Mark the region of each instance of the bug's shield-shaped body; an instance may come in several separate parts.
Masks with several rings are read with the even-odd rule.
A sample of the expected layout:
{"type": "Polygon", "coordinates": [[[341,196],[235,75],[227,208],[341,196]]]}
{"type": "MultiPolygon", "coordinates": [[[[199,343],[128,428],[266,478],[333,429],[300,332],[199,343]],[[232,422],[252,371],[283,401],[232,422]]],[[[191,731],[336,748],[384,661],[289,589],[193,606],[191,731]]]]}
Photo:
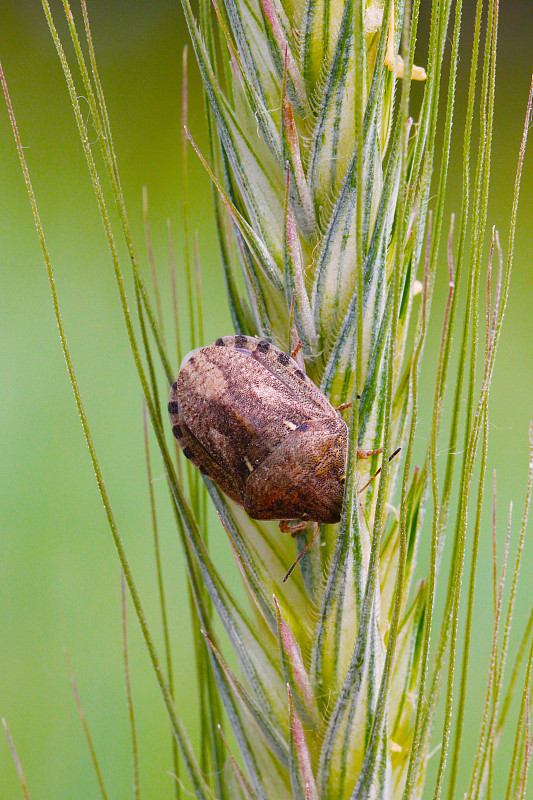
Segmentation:
{"type": "Polygon", "coordinates": [[[185,455],[254,519],[300,519],[325,523],[339,522],[342,506],[347,448],[347,426],[326,398],[288,355],[266,341],[244,336],[229,336],[217,340],[214,345],[199,349],[187,357],[170,392],[169,411],[173,432],[185,455]]]}

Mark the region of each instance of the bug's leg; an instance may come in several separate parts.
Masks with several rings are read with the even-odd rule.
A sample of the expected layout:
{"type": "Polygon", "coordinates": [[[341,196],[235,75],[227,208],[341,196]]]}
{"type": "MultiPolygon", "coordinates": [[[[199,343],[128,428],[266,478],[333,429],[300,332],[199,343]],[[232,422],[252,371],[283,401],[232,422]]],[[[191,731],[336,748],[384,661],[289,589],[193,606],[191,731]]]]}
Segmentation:
{"type": "MultiPolygon", "coordinates": [[[[351,408],[352,404],[351,402],[343,402],[337,407],[336,408],[337,412],[341,412],[346,409],[351,408]]],[[[357,394],[356,396],[357,400],[361,400],[361,395],[357,394]]]]}
{"type": "Polygon", "coordinates": [[[291,358],[296,361],[301,370],[305,373],[305,364],[301,350],[302,346],[302,343],[295,324],[294,323],[294,316],[295,294],[294,289],[293,289],[290,313],[291,326],[290,335],[290,346],[291,358]]]}
{"type": "Polygon", "coordinates": [[[353,403],[346,402],[341,404],[336,408],[337,412],[341,412],[346,409],[349,408],[351,408],[352,404],[353,403]]]}
{"type": "Polygon", "coordinates": [[[308,523],[302,520],[295,519],[293,520],[279,520],[279,528],[282,533],[290,533],[292,537],[295,537],[301,530],[305,529],[308,523]]]}
{"type": "Polygon", "coordinates": [[[298,338],[298,341],[295,347],[292,351],[291,354],[291,358],[296,359],[297,356],[301,350],[302,346],[302,342],[298,338]]]}
{"type": "Polygon", "coordinates": [[[367,450],[363,449],[357,448],[357,454],[358,458],[365,459],[370,457],[374,455],[377,455],[383,452],[383,448],[367,450]]]}

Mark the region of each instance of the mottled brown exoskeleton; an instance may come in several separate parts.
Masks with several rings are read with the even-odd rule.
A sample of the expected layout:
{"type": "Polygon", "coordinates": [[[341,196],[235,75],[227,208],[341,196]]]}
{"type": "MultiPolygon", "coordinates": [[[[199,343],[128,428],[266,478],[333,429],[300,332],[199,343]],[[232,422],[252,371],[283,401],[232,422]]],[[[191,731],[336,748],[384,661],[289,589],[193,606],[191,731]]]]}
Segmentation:
{"type": "MultiPolygon", "coordinates": [[[[342,508],[347,455],[348,430],[339,413],[291,357],[266,341],[242,335],[219,338],[214,344],[192,352],[183,362],[177,381],[171,387],[168,407],[173,433],[186,456],[254,519],[332,523],[339,522],[342,508]]],[[[285,523],[284,529],[298,529],[285,523]]]]}

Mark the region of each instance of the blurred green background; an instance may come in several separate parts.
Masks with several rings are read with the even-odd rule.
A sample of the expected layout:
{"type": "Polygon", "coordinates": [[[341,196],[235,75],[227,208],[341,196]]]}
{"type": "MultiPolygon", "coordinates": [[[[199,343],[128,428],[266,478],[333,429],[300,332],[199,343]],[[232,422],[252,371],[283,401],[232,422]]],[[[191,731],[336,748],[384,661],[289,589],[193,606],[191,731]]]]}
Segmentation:
{"type": "MultiPolygon", "coordinates": [[[[33,798],[96,798],[97,788],[77,714],[62,651],[68,650],[110,796],[131,797],[131,755],[122,664],[120,570],[99,498],[60,349],[45,272],[6,112],[0,110],[0,319],[1,345],[0,444],[1,461],[0,530],[0,715],[8,720],[33,798]]],[[[54,266],[63,316],[88,416],[115,513],[156,640],[161,641],[143,451],[141,394],[130,355],[107,249],[61,72],[38,1],[0,0],[0,54],[16,113],[54,266]]],[[[182,262],[180,172],[180,107],[181,55],[186,36],[178,0],[88,0],[91,21],[135,243],[145,262],[141,202],[142,185],[148,186],[155,256],[167,308],[169,292],[166,219],[172,220],[177,263],[182,262]]],[[[497,468],[501,553],[508,502],[514,499],[516,521],[522,510],[527,460],[527,430],[533,407],[533,141],[526,159],[512,289],[492,394],[490,468],[497,468]]],[[[533,16],[529,0],[508,0],[501,8],[499,72],[493,162],[493,187],[490,223],[499,225],[506,243],[510,202],[532,64],[533,16]]],[[[171,797],[169,737],[164,710],[132,612],[129,619],[132,680],[139,735],[142,796],[171,797]]],[[[195,740],[194,675],[185,579],[175,531],[168,514],[163,470],[154,453],[155,492],[161,503],[160,523],[179,693],[177,703],[183,720],[195,740]]],[[[212,220],[210,187],[200,167],[190,158],[190,217],[198,228],[206,307],[206,342],[230,331],[212,220]]],[[[447,278],[444,261],[434,301],[435,318],[427,351],[419,443],[422,452],[433,388],[432,356],[437,346],[447,278]]],[[[22,796],[5,739],[0,735],[0,798],[22,796]]],[[[190,123],[197,141],[206,151],[197,74],[191,68],[190,123]]],[[[468,53],[463,49],[453,156],[460,157],[468,53]]],[[[490,529],[487,523],[482,543],[485,566],[480,575],[481,621],[484,592],[490,598],[490,529]]],[[[475,652],[487,652],[492,611],[487,601],[487,623],[475,626],[475,652]]],[[[460,210],[460,163],[452,163],[450,210],[460,210]]],[[[522,588],[532,585],[532,548],[528,541],[522,588]]],[[[218,557],[231,561],[223,536],[212,536],[218,557]]],[[[485,686],[485,663],[480,657],[472,669],[477,684],[485,686]]],[[[59,1],[53,3],[59,29],[66,32],[59,1]]],[[[464,29],[465,44],[472,34],[468,8],[464,29]]],[[[478,731],[479,717],[474,710],[466,723],[478,731]]],[[[532,597],[517,610],[525,616],[532,597]]]]}

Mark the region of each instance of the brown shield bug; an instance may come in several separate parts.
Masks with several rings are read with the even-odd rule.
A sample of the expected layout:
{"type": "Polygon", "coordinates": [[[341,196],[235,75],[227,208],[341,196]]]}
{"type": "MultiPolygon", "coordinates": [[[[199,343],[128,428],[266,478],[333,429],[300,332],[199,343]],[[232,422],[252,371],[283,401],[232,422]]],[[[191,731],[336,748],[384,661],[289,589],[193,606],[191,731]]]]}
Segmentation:
{"type": "Polygon", "coordinates": [[[339,413],[291,357],[266,341],[242,335],[219,338],[214,344],[192,352],[184,360],[178,378],[171,388],[168,407],[173,433],[186,456],[255,520],[298,520],[303,522],[336,523],[340,520],[343,499],[347,454],[348,429],[339,413]]]}

